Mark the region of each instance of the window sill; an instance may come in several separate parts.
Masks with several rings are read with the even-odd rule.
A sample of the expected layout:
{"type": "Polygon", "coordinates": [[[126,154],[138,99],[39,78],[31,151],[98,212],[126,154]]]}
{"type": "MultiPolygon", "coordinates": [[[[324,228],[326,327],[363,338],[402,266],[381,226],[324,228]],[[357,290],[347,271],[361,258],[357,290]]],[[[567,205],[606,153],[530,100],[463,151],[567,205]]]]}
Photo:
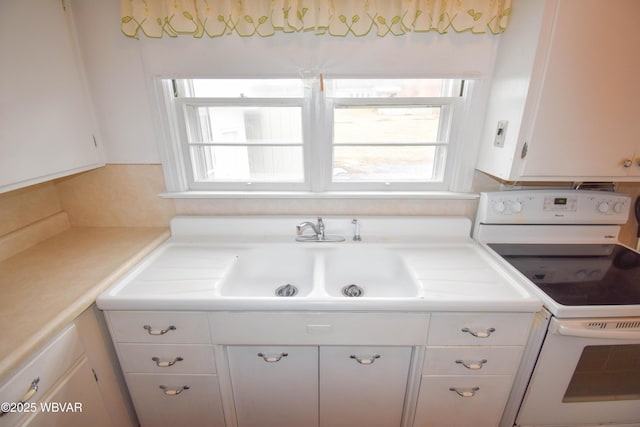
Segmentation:
{"type": "Polygon", "coordinates": [[[473,193],[434,191],[398,191],[394,192],[358,191],[325,192],[321,193],[307,192],[251,191],[185,191],[183,192],[168,192],[159,194],[161,198],[176,199],[270,199],[297,199],[301,198],[316,199],[418,199],[441,200],[475,200],[479,198],[479,194],[473,193]]]}

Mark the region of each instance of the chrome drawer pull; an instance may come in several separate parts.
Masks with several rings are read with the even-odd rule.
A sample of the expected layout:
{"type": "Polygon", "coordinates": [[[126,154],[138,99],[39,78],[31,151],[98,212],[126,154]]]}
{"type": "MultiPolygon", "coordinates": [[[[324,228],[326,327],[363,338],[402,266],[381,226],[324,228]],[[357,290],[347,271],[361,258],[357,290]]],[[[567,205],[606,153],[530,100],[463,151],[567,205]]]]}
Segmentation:
{"type": "Polygon", "coordinates": [[[176,330],[176,328],[173,324],[166,329],[160,330],[153,330],[150,325],[144,325],[143,327],[147,332],[150,335],[158,336],[159,335],[163,335],[169,332],[169,331],[176,330]]]}
{"type": "Polygon", "coordinates": [[[256,354],[263,359],[265,362],[272,363],[280,361],[283,357],[287,357],[289,353],[280,353],[279,355],[271,356],[265,354],[261,352],[261,353],[256,354]]]}
{"type": "Polygon", "coordinates": [[[453,391],[461,397],[467,398],[472,397],[476,394],[475,393],[479,390],[479,387],[474,387],[470,389],[465,389],[452,387],[448,390],[453,391]]]}
{"type": "Polygon", "coordinates": [[[163,368],[170,367],[174,365],[176,363],[185,360],[181,357],[176,357],[174,360],[170,361],[160,361],[160,358],[156,357],[152,357],[152,359],[151,360],[155,362],[158,367],[163,368]]]}
{"type": "Polygon", "coordinates": [[[482,360],[474,362],[469,362],[461,360],[456,360],[455,363],[460,364],[461,364],[466,368],[470,370],[478,370],[482,368],[485,363],[487,363],[487,359],[482,359],[482,360]]]}
{"type": "Polygon", "coordinates": [[[491,328],[484,330],[472,330],[468,328],[464,328],[460,330],[463,332],[468,333],[477,338],[488,338],[494,331],[495,333],[495,328],[491,328]]]}
{"type": "Polygon", "coordinates": [[[369,358],[353,355],[350,356],[351,359],[355,359],[359,364],[364,365],[370,365],[374,363],[377,358],[378,360],[381,356],[378,354],[374,354],[369,358]]]}
{"type": "Polygon", "coordinates": [[[186,385],[181,387],[178,389],[170,389],[166,386],[164,385],[160,385],[159,388],[162,389],[164,394],[168,396],[175,396],[181,394],[184,390],[188,390],[190,387],[186,385]]]}
{"type": "MultiPolygon", "coordinates": [[[[40,380],[39,376],[32,381],[32,382],[29,387],[29,388],[25,394],[19,402],[17,402],[17,406],[23,404],[27,402],[37,393],[39,387],[38,385],[40,380]]],[[[0,417],[5,415],[10,412],[8,411],[2,410],[0,413],[0,417]]],[[[9,408],[13,406],[13,404],[8,407],[9,408]]]]}

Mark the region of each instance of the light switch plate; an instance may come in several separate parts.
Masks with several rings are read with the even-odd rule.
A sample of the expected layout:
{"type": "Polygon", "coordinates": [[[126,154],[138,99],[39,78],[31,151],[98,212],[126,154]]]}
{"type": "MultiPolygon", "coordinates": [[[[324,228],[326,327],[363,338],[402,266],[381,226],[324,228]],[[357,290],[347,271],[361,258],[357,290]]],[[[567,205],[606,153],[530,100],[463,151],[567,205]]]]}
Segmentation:
{"type": "Polygon", "coordinates": [[[494,142],[494,146],[499,147],[504,147],[505,137],[508,125],[508,121],[506,120],[500,120],[497,125],[494,142]]]}

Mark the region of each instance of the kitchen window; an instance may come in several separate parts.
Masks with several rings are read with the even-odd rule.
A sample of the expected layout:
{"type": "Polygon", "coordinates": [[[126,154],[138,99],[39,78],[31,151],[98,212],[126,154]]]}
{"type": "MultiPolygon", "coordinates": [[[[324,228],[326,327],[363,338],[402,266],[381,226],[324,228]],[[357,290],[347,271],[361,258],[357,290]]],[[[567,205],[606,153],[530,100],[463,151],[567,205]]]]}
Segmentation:
{"type": "Polygon", "coordinates": [[[175,79],[162,81],[169,114],[175,156],[180,166],[174,169],[181,173],[186,191],[259,191],[326,193],[367,191],[375,192],[448,190],[454,166],[452,158],[456,148],[455,129],[461,124],[465,101],[465,81],[450,79],[325,79],[321,77],[304,79],[175,79]]]}

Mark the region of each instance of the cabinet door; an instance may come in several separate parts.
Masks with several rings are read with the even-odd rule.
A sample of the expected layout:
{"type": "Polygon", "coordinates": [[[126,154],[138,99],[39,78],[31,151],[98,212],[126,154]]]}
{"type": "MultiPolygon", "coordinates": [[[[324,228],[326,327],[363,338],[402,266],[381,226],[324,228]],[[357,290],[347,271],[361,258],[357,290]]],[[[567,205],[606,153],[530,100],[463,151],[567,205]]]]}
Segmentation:
{"type": "Polygon", "coordinates": [[[511,387],[513,376],[423,376],[420,389],[416,414],[413,427],[464,427],[475,426],[490,427],[498,425],[511,387]]]}
{"type": "Polygon", "coordinates": [[[35,427],[52,427],[56,426],[75,427],[91,426],[96,427],[109,427],[114,425],[104,405],[93,374],[85,357],[81,362],[68,373],[57,385],[50,394],[37,404],[38,411],[25,422],[24,426],[35,427]]]}
{"type": "Polygon", "coordinates": [[[324,427],[385,427],[400,426],[401,423],[409,369],[412,351],[411,347],[320,347],[320,425],[324,427]]]}
{"type": "Polygon", "coordinates": [[[318,347],[292,346],[277,347],[263,346],[228,346],[227,351],[237,418],[239,427],[312,427],[318,425],[318,347]]]}
{"type": "Polygon", "coordinates": [[[216,375],[194,375],[178,374],[174,375],[138,374],[128,374],[127,379],[136,410],[142,427],[177,427],[196,426],[223,427],[225,424],[218,382],[216,375]]]}
{"type": "Polygon", "coordinates": [[[637,108],[637,101],[640,96],[640,84],[637,78],[640,73],[640,56],[635,54],[640,44],[640,30],[636,24],[640,9],[640,3],[635,0],[620,0],[605,4],[599,0],[563,0],[558,3],[554,32],[550,44],[544,81],[524,168],[524,175],[535,176],[553,175],[573,177],[587,176],[625,176],[632,170],[640,170],[637,164],[624,168],[624,159],[632,160],[640,131],[637,108]],[[616,27],[601,31],[592,31],[614,21],[616,27]]]}
{"type": "Polygon", "coordinates": [[[0,192],[17,188],[98,166],[103,164],[102,156],[93,139],[93,117],[90,110],[73,38],[61,0],[23,0],[19,1],[3,1],[0,16],[0,51],[2,55],[2,68],[0,72],[0,158],[0,192]]]}

